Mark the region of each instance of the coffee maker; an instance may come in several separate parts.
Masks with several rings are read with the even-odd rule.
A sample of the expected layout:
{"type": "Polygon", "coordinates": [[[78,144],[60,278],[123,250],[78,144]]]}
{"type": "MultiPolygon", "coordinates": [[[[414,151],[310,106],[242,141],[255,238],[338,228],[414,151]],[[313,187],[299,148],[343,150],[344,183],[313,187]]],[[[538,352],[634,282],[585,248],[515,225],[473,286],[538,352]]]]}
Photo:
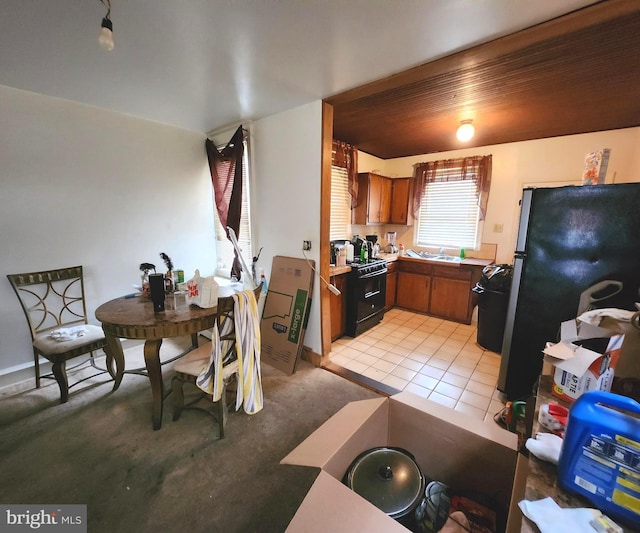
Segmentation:
{"type": "Polygon", "coordinates": [[[354,249],[354,257],[359,258],[361,254],[361,252],[362,246],[366,246],[366,241],[363,239],[358,235],[354,235],[351,242],[352,242],[354,249]]]}
{"type": "Polygon", "coordinates": [[[378,241],[378,235],[366,235],[368,250],[368,258],[376,259],[380,257],[380,246],[377,241],[378,241]]]}

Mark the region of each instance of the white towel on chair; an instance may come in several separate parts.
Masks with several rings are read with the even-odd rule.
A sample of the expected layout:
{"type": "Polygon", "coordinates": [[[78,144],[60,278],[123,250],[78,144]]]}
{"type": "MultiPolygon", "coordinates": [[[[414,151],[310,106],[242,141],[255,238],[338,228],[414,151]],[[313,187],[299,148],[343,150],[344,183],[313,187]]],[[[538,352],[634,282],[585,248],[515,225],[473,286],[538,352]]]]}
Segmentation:
{"type": "Polygon", "coordinates": [[[54,340],[58,342],[66,342],[83,336],[87,334],[88,329],[83,325],[73,327],[59,328],[54,330],[49,333],[49,337],[54,340]]]}
{"type": "MultiPolygon", "coordinates": [[[[236,399],[236,411],[242,406],[247,414],[255,414],[263,408],[263,394],[261,380],[260,357],[261,343],[260,328],[257,303],[253,291],[246,290],[233,295],[234,301],[234,319],[236,343],[236,349],[238,360],[238,383],[236,399]]],[[[198,377],[196,381],[199,388],[211,395],[214,402],[220,401],[223,389],[223,367],[222,354],[227,352],[226,341],[220,342],[220,334],[225,335],[226,331],[220,332],[214,325],[212,340],[212,351],[208,366],[198,377]]]]}

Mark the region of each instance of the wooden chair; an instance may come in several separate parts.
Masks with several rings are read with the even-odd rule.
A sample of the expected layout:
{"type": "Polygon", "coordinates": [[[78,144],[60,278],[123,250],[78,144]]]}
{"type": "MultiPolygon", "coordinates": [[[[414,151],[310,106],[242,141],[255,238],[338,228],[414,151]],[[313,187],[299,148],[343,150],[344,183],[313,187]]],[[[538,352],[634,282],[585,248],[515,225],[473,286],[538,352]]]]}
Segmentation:
{"type": "Polygon", "coordinates": [[[85,380],[108,371],[113,379],[112,360],[102,328],[88,324],[86,309],[82,266],[65,268],[46,271],[6,275],[20,303],[27,320],[32,340],[36,388],[40,388],[40,357],[47,359],[52,365],[52,373],[44,375],[41,378],[55,378],[60,389],[60,404],[68,401],[69,387],[66,369],[66,362],[71,359],[88,354],[88,362],[100,371],[75,382],[72,387],[85,380]],[[107,369],[98,369],[94,359],[94,352],[101,349],[107,354],[107,369]]]}
{"type": "MultiPolygon", "coordinates": [[[[187,405],[184,404],[184,395],[183,386],[186,382],[196,387],[196,378],[209,366],[212,347],[212,342],[207,342],[193,350],[177,361],[174,366],[175,375],[172,379],[172,389],[174,401],[174,409],[173,420],[175,421],[179,419],[183,409],[193,408],[205,411],[216,419],[219,431],[219,439],[224,438],[224,428],[226,424],[229,405],[226,400],[227,385],[235,380],[237,383],[238,369],[238,363],[235,338],[234,305],[233,296],[218,298],[216,323],[220,336],[220,340],[224,347],[224,341],[229,341],[227,349],[223,356],[223,388],[220,401],[213,403],[213,410],[197,406],[196,404],[205,398],[212,405],[212,397],[201,390],[197,398],[187,405]]],[[[257,302],[258,301],[262,286],[262,282],[253,292],[257,302]]]]}

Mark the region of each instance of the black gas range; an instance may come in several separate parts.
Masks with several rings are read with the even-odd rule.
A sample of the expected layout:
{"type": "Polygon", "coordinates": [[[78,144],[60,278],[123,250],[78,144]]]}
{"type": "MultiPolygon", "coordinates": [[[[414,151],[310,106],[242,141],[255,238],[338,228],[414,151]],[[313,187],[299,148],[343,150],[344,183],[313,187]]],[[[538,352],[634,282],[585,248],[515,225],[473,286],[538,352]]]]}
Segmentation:
{"type": "Polygon", "coordinates": [[[363,262],[359,259],[358,259],[346,264],[351,267],[352,271],[356,271],[359,275],[362,273],[370,273],[382,270],[386,271],[387,263],[384,259],[375,258],[363,262]]]}
{"type": "Polygon", "coordinates": [[[366,262],[354,261],[349,264],[351,271],[348,284],[347,297],[346,330],[347,335],[355,337],[379,323],[384,316],[386,296],[386,282],[387,262],[382,259],[372,259],[366,262]]]}

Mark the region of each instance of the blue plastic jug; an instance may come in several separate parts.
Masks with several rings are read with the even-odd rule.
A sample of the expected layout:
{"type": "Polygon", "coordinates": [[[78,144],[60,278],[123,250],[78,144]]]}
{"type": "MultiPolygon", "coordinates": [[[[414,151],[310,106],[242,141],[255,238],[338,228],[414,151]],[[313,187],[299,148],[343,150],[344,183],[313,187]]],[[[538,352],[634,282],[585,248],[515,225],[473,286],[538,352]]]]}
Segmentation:
{"type": "Polygon", "coordinates": [[[640,529],[640,418],[640,404],[631,398],[602,391],[589,391],[580,396],[570,408],[564,440],[558,464],[558,480],[561,487],[567,491],[582,495],[606,515],[640,529]]]}

